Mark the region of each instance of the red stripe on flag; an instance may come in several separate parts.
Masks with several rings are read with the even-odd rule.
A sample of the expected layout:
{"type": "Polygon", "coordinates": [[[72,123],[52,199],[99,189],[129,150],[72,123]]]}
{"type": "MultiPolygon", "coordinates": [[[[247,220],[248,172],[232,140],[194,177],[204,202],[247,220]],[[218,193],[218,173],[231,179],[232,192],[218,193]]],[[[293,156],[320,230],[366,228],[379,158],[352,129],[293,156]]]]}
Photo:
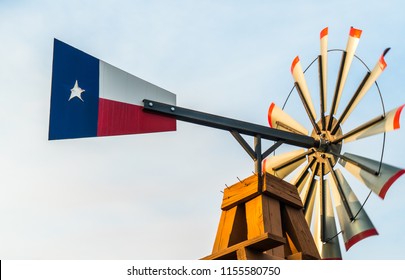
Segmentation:
{"type": "Polygon", "coordinates": [[[176,130],[176,120],[174,119],[151,113],[144,112],[141,106],[99,98],[99,106],[98,125],[97,136],[107,136],[133,134],[159,132],[176,130]]]}
{"type": "Polygon", "coordinates": [[[320,33],[320,39],[324,38],[323,37],[328,35],[328,27],[324,28],[320,33]]]}

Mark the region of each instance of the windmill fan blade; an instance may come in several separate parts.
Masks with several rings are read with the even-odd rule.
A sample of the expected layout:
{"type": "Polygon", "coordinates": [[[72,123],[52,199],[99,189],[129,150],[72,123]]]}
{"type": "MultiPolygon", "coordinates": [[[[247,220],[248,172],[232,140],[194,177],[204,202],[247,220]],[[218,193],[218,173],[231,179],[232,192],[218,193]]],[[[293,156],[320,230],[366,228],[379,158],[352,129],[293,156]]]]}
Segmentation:
{"type": "MultiPolygon", "coordinates": [[[[347,106],[338,121],[335,127],[336,128],[338,124],[343,124],[347,119],[357,105],[364,96],[382,73],[387,65],[384,58],[390,49],[388,47],[383,53],[380,58],[371,72],[367,74],[358,88],[347,106]]],[[[334,132],[331,133],[334,134],[334,132]]]]}
{"type": "Polygon", "coordinates": [[[323,121],[322,126],[323,124],[323,130],[325,130],[324,118],[325,116],[327,101],[327,76],[328,58],[327,54],[328,48],[328,26],[321,31],[320,36],[320,74],[320,83],[321,105],[320,103],[321,109],[321,116],[323,121]]]}
{"type": "Polygon", "coordinates": [[[386,164],[382,163],[380,167],[380,162],[370,159],[349,153],[345,153],[339,161],[340,164],[354,176],[363,183],[371,190],[383,199],[391,186],[401,175],[405,173],[405,170],[386,164]],[[367,167],[370,169],[378,171],[380,169],[380,172],[376,175],[364,170],[363,166],[367,167]]]}
{"type": "Polygon", "coordinates": [[[305,179],[300,186],[300,189],[298,189],[299,194],[301,199],[301,201],[305,202],[307,198],[312,181],[312,177],[311,179],[310,174],[307,174],[309,175],[305,177],[305,179]]]}
{"type": "Polygon", "coordinates": [[[316,243],[317,247],[322,259],[333,260],[341,260],[342,258],[339,242],[335,219],[331,197],[330,189],[326,179],[324,180],[322,185],[317,193],[315,212],[316,218],[314,226],[314,239],[316,243]]]}
{"type": "Polygon", "coordinates": [[[364,209],[361,205],[356,196],[347,182],[339,169],[336,170],[332,172],[336,173],[337,182],[334,180],[330,180],[332,188],[335,205],[339,221],[340,227],[342,231],[346,251],[350,249],[356,243],[366,238],[375,235],[379,235],[364,209]],[[356,214],[353,220],[350,218],[343,204],[343,200],[342,195],[344,195],[344,199],[346,199],[352,212],[356,214]],[[338,188],[341,188],[342,193],[339,192],[338,188]]]}
{"type": "Polygon", "coordinates": [[[309,90],[307,85],[300,61],[298,55],[293,61],[291,68],[291,72],[293,76],[295,83],[298,85],[303,97],[304,107],[308,107],[310,118],[316,119],[316,114],[309,90]]]}
{"type": "Polygon", "coordinates": [[[287,176],[301,165],[306,159],[307,152],[303,149],[297,150],[278,155],[274,156],[267,157],[263,162],[263,171],[276,176],[282,179],[287,176]]]}
{"type": "MultiPolygon", "coordinates": [[[[350,28],[349,38],[347,43],[346,50],[343,54],[338,77],[337,81],[330,114],[331,116],[335,115],[340,102],[341,97],[343,90],[349,71],[357,46],[358,46],[362,30],[356,29],[352,27],[350,28]]],[[[329,128],[331,128],[332,122],[331,120],[329,123],[329,128]]]]}
{"type": "Polygon", "coordinates": [[[363,138],[386,132],[392,131],[400,128],[400,118],[402,110],[405,105],[403,105],[390,111],[385,116],[380,116],[356,128],[339,138],[333,142],[339,142],[344,139],[345,143],[357,140],[363,138]]]}
{"type": "Polygon", "coordinates": [[[314,209],[315,199],[317,191],[319,188],[319,181],[317,180],[313,177],[311,183],[310,181],[309,187],[306,198],[305,197],[304,204],[305,209],[304,207],[305,218],[308,224],[309,226],[310,224],[311,226],[314,209]]]}
{"type": "Polygon", "coordinates": [[[309,163],[300,170],[290,182],[293,185],[295,185],[300,195],[306,185],[310,176],[310,172],[309,171],[312,165],[315,161],[315,158],[313,158],[310,163],[309,163]]]}
{"type": "Polygon", "coordinates": [[[272,102],[271,104],[268,111],[268,120],[270,127],[295,133],[303,134],[304,135],[308,135],[308,130],[280,108],[272,102]]]}

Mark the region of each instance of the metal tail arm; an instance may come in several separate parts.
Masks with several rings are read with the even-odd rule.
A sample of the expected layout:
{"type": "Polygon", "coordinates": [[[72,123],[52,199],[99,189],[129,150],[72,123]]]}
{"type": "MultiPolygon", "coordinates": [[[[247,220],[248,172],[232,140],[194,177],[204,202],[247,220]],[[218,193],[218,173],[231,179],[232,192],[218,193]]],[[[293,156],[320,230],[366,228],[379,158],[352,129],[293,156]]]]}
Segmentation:
{"type": "Polygon", "coordinates": [[[144,99],[144,110],[150,112],[161,114],[183,121],[228,131],[235,131],[239,133],[255,137],[259,136],[263,139],[275,141],[282,141],[286,144],[292,145],[305,148],[319,148],[320,143],[312,137],[279,130],[256,124],[233,119],[220,116],[192,110],[172,105],[144,99]]]}

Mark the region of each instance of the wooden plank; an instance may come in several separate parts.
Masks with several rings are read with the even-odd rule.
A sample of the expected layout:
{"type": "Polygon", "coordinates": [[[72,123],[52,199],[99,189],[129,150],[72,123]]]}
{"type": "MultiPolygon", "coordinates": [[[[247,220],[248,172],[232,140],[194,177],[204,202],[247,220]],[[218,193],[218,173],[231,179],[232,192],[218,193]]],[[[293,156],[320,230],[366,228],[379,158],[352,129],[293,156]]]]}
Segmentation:
{"type": "Polygon", "coordinates": [[[271,255],[264,252],[256,251],[252,249],[244,247],[237,250],[237,259],[240,260],[283,260],[285,259],[277,256],[275,256],[271,255]]]}
{"type": "Polygon", "coordinates": [[[313,256],[305,254],[302,253],[302,252],[298,252],[300,253],[293,254],[286,257],[287,260],[319,260],[313,256]]]}
{"type": "Polygon", "coordinates": [[[282,222],[281,217],[280,202],[274,198],[263,196],[263,219],[265,226],[265,232],[268,232],[279,236],[283,236],[282,222]]]}
{"type": "Polygon", "coordinates": [[[214,254],[212,254],[203,258],[200,259],[202,260],[237,260],[238,258],[237,253],[237,249],[233,248],[231,249],[227,248],[229,249],[223,250],[214,254]]]}
{"type": "Polygon", "coordinates": [[[306,255],[311,256],[315,259],[320,259],[320,256],[316,246],[314,240],[304,216],[303,211],[286,205],[285,206],[282,211],[282,214],[284,226],[283,227],[289,236],[299,252],[301,252],[306,255]]]}
{"type": "MultiPolygon", "coordinates": [[[[266,231],[279,236],[283,236],[282,220],[281,217],[280,202],[273,198],[264,196],[265,198],[263,201],[263,208],[265,228],[266,231]]],[[[280,246],[272,249],[268,252],[271,255],[279,257],[284,259],[285,255],[284,246],[280,246]]]]}
{"type": "Polygon", "coordinates": [[[287,242],[286,244],[286,248],[284,249],[286,249],[285,254],[288,255],[292,255],[298,253],[298,251],[293,242],[289,236],[288,233],[285,233],[287,242]]]}
{"type": "Polygon", "coordinates": [[[272,249],[281,245],[284,245],[286,241],[284,237],[275,235],[270,233],[266,233],[261,236],[245,241],[246,245],[245,246],[249,248],[252,248],[256,250],[261,251],[263,252],[267,250],[272,249]]]}
{"type": "Polygon", "coordinates": [[[279,246],[269,250],[265,252],[267,254],[275,257],[276,258],[284,259],[286,254],[285,253],[285,248],[284,248],[286,245],[282,246],[279,246]]]}
{"type": "Polygon", "coordinates": [[[212,252],[213,253],[217,252],[224,249],[228,247],[229,240],[231,235],[233,225],[236,213],[236,207],[234,207],[226,211],[222,211],[220,221],[218,227],[217,233],[212,252]]]}
{"type": "Polygon", "coordinates": [[[258,195],[257,175],[253,175],[240,182],[235,184],[230,187],[224,189],[224,193],[221,208],[223,210],[227,210],[237,205],[244,203],[258,195]]]}
{"type": "Polygon", "coordinates": [[[293,254],[286,257],[287,260],[303,260],[303,256],[301,252],[299,252],[294,254],[293,254]]]}
{"type": "Polygon", "coordinates": [[[238,244],[232,246],[221,251],[219,251],[203,258],[203,260],[224,259],[231,259],[228,257],[234,256],[236,260],[236,252],[238,249],[246,247],[247,248],[263,252],[268,250],[279,246],[285,244],[285,238],[268,233],[256,238],[242,242],[238,244]]]}
{"type": "Polygon", "coordinates": [[[236,244],[246,240],[247,238],[247,233],[246,218],[245,209],[244,205],[240,205],[234,207],[229,210],[222,212],[218,228],[216,237],[213,248],[212,253],[222,250],[236,244]]]}
{"type": "Polygon", "coordinates": [[[242,248],[237,249],[236,254],[237,252],[237,260],[249,260],[246,254],[246,250],[243,246],[242,248]]]}
{"type": "Polygon", "coordinates": [[[246,207],[247,233],[248,240],[262,235],[267,232],[280,236],[283,236],[281,219],[280,206],[279,201],[267,196],[261,195],[245,203],[246,207]]]}
{"type": "Polygon", "coordinates": [[[230,237],[227,247],[237,244],[246,240],[247,240],[247,229],[246,220],[245,205],[244,204],[236,206],[237,209],[236,214],[234,218],[234,222],[232,227],[232,231],[230,237]]]}
{"type": "Polygon", "coordinates": [[[260,236],[266,232],[264,228],[263,200],[263,196],[261,195],[252,199],[245,203],[246,210],[247,230],[247,239],[251,239],[260,236]]]}
{"type": "Polygon", "coordinates": [[[265,182],[263,188],[263,192],[268,195],[275,198],[280,201],[285,203],[293,207],[301,209],[303,208],[303,205],[301,199],[295,186],[286,182],[281,179],[274,176],[266,172],[265,178],[265,182]]]}
{"type": "Polygon", "coordinates": [[[232,197],[239,194],[239,193],[245,189],[250,186],[255,185],[257,186],[257,175],[252,175],[224,189],[224,197],[232,197]]]}

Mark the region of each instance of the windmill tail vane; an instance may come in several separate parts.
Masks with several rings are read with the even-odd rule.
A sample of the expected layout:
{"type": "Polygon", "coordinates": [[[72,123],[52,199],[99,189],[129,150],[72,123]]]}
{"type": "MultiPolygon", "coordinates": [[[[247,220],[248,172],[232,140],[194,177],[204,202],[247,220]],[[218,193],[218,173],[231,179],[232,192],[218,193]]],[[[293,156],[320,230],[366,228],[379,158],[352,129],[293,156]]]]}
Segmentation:
{"type": "Polygon", "coordinates": [[[297,187],[304,206],[305,219],[312,230],[314,239],[322,259],[342,259],[339,238],[343,238],[345,249],[349,250],[355,243],[378,233],[371,220],[345,177],[341,167],[355,177],[360,185],[364,185],[373,193],[383,199],[392,184],[403,174],[405,170],[361,155],[343,152],[345,144],[359,140],[366,141],[372,136],[392,131],[400,128],[400,116],[404,105],[385,112],[366,122],[357,124],[353,129],[348,130],[345,124],[357,107],[373,86],[378,88],[377,80],[387,67],[385,57],[390,48],[385,49],[372,70],[367,70],[356,91],[350,96],[345,107],[340,107],[346,93],[344,89],[350,73],[351,66],[356,56],[356,50],[362,34],[362,30],[351,27],[345,51],[340,49],[342,54],[334,91],[328,108],[328,58],[329,54],[328,41],[329,31],[327,27],[320,32],[320,53],[318,57],[319,91],[319,115],[315,108],[309,86],[299,56],[295,57],[291,66],[291,72],[294,82],[294,87],[302,103],[302,107],[311,125],[307,127],[295,119],[282,108],[271,102],[268,112],[268,122],[270,127],[300,135],[309,135],[321,143],[320,147],[294,150],[264,158],[262,170],[283,179],[290,175],[290,182],[297,187]]]}

